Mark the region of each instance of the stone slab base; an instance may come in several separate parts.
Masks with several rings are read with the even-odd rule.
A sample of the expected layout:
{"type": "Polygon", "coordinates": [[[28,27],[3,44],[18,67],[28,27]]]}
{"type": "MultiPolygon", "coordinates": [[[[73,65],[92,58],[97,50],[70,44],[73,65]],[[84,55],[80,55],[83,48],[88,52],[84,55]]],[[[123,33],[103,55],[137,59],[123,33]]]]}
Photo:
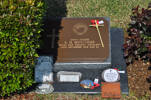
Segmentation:
{"type": "MultiPolygon", "coordinates": [[[[120,81],[122,94],[129,94],[128,83],[128,79],[126,69],[126,66],[125,61],[123,57],[123,53],[122,46],[124,42],[124,34],[122,29],[116,28],[112,28],[111,31],[111,44],[112,42],[111,46],[112,50],[111,48],[111,58],[112,56],[111,61],[112,65],[108,67],[112,68],[110,67],[115,68],[117,68],[121,70],[126,72],[126,73],[123,74],[122,72],[120,75],[120,81]]],[[[56,72],[54,75],[54,80],[55,78],[54,82],[53,87],[54,85],[54,93],[65,93],[69,92],[74,93],[81,93],[94,94],[99,93],[101,92],[101,88],[99,87],[93,90],[89,89],[85,89],[81,87],[80,88],[80,83],[61,83],[57,81],[56,76],[56,72]]],[[[81,72],[83,76],[82,75],[82,80],[88,79],[93,80],[95,79],[93,78],[97,78],[96,77],[100,79],[100,82],[104,81],[101,78],[101,72],[105,69],[106,69],[106,67],[101,69],[81,69],[83,68],[79,69],[73,69],[70,71],[77,71],[81,72]]]]}

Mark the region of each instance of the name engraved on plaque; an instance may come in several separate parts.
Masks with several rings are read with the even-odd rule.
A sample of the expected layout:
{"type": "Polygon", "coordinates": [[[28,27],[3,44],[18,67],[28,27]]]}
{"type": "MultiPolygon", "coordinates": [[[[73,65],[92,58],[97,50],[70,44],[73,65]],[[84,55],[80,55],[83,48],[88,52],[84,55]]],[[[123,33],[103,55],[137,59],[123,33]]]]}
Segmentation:
{"type": "Polygon", "coordinates": [[[84,38],[86,39],[71,39],[68,41],[64,41],[64,42],[59,44],[59,47],[62,48],[101,48],[102,47],[101,44],[97,43],[96,42],[95,40],[91,40],[88,38],[84,38]]]}

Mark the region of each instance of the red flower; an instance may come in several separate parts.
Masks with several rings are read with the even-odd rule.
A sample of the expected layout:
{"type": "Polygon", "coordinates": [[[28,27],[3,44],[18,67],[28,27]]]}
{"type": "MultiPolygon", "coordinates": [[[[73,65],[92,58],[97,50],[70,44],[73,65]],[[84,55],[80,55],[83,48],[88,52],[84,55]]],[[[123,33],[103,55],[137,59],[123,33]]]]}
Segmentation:
{"type": "Polygon", "coordinates": [[[118,71],[120,71],[116,68],[113,69],[118,71]]]}
{"type": "Polygon", "coordinates": [[[99,24],[99,21],[97,19],[95,23],[95,20],[91,20],[91,24],[94,25],[99,24]],[[97,23],[96,24],[96,22],[97,22],[97,23]]]}

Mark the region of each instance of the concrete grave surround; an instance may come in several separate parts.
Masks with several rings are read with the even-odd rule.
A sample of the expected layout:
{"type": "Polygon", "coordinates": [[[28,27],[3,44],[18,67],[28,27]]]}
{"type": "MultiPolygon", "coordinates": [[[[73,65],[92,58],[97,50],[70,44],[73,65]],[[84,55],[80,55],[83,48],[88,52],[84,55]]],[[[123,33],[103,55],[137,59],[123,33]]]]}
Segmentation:
{"type": "MultiPolygon", "coordinates": [[[[121,69],[121,70],[126,72],[124,73],[120,73],[120,85],[122,94],[127,94],[128,96],[129,92],[128,85],[128,80],[126,68],[126,64],[124,59],[123,57],[123,53],[122,46],[124,42],[124,34],[122,29],[116,28],[112,28],[111,31],[111,41],[112,45],[111,49],[112,55],[112,63],[113,69],[117,64],[119,65],[119,69],[121,69]]],[[[53,85],[55,89],[54,91],[55,93],[66,92],[79,93],[96,94],[101,92],[101,88],[99,87],[93,90],[89,89],[82,89],[84,88],[80,87],[80,84],[78,83],[60,83],[56,81],[55,80],[53,85]]],[[[82,74],[83,75],[81,80],[88,79],[93,80],[97,77],[99,77],[99,83],[103,82],[103,79],[101,77],[102,72],[106,69],[105,67],[102,69],[87,69],[83,68],[79,69],[72,69],[71,71],[81,72],[82,74]]],[[[55,76],[56,78],[56,75],[55,76]]]]}
{"type": "MultiPolygon", "coordinates": [[[[82,74],[82,80],[87,79],[94,80],[97,76],[99,79],[99,83],[103,81],[101,78],[101,74],[103,70],[113,67],[118,64],[122,70],[126,72],[126,65],[123,56],[122,46],[124,41],[123,34],[123,30],[118,28],[112,29],[110,31],[110,27],[109,22],[110,22],[109,18],[103,17],[99,18],[63,18],[62,17],[63,21],[60,18],[60,23],[57,23],[58,19],[57,20],[53,19],[46,20],[45,25],[45,32],[48,34],[45,34],[45,43],[46,45],[44,49],[41,53],[43,56],[43,54],[47,56],[54,54],[55,61],[53,71],[55,72],[62,71],[68,71],[81,72],[82,74]],[[96,33],[94,36],[88,35],[86,35],[85,30],[89,31],[84,27],[90,24],[90,19],[95,19],[104,20],[105,24],[107,21],[106,27],[107,31],[105,30],[104,29],[105,34],[108,34],[106,38],[108,42],[104,43],[106,47],[106,43],[108,46],[104,52],[106,52],[107,53],[103,56],[105,57],[100,56],[101,52],[103,54],[104,49],[100,47],[98,48],[76,48],[72,46],[68,47],[65,45],[74,40],[85,39],[85,37],[91,37],[91,38],[87,40],[97,40],[96,41],[92,43],[100,43],[99,38],[97,39],[97,32],[95,27],[91,29],[90,34],[91,32],[96,33]],[[84,32],[78,33],[74,28],[78,26],[80,26],[84,28],[84,32]],[[65,27],[66,25],[64,24],[70,24],[66,26],[68,26],[71,24],[70,29],[74,30],[71,32],[68,32],[65,27]],[[82,21],[80,22],[76,21],[75,25],[69,21],[67,20],[77,20],[77,19],[82,21]],[[57,31],[53,31],[55,27],[56,28],[57,24],[59,27],[57,31]],[[76,54],[81,51],[84,51],[80,54],[76,54]],[[103,59],[96,59],[100,57],[105,58],[103,59]],[[76,31],[75,34],[71,35],[74,31],[76,31]],[[66,21],[66,19],[68,23],[62,22],[66,21]],[[83,22],[85,22],[88,24],[83,24],[83,22]],[[73,39],[71,40],[71,36],[73,36],[73,39]],[[63,31],[64,33],[65,31],[65,35],[63,35],[63,31]],[[58,33],[62,33],[62,34],[56,34],[58,33]],[[86,51],[87,49],[87,52],[83,52],[86,51]],[[80,56],[80,58],[77,57],[80,56]],[[85,55],[87,54],[88,56],[85,55]],[[94,54],[95,56],[92,55],[94,54]]],[[[79,83],[61,83],[56,80],[57,78],[56,74],[54,74],[54,85],[53,83],[54,88],[54,92],[62,92],[83,93],[89,93],[93,94],[96,93],[100,93],[101,90],[100,87],[93,90],[85,89],[81,88],[79,83]]],[[[127,73],[120,73],[120,82],[121,90],[123,94],[128,94],[128,82],[127,73]]],[[[48,66],[50,65],[44,61],[42,62],[39,60],[41,64],[35,67],[39,70],[39,72],[37,71],[39,74],[42,67],[39,66],[48,65],[48,66]]],[[[43,79],[41,80],[37,77],[35,77],[36,80],[41,82],[45,81],[43,79]]],[[[44,75],[47,72],[42,71],[45,73],[42,73],[40,77],[44,75]]],[[[99,29],[103,31],[103,27],[99,29]]],[[[48,69],[46,68],[46,70],[50,73],[48,69]]],[[[51,72],[52,70],[49,66],[51,72]]],[[[34,74],[37,75],[36,73],[34,74]]],[[[48,82],[47,78],[46,79],[48,82]]]]}

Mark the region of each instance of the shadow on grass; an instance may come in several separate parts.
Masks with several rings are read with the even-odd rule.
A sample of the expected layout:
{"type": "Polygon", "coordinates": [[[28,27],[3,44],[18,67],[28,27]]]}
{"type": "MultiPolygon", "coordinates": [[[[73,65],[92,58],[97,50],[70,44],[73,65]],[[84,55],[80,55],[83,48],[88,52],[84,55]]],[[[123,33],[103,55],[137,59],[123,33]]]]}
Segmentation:
{"type": "Polygon", "coordinates": [[[66,0],[45,0],[45,1],[47,8],[45,9],[47,9],[46,13],[46,17],[50,17],[48,18],[53,17],[65,17],[67,12],[66,8],[67,10],[66,5],[66,0]]]}
{"type": "Polygon", "coordinates": [[[50,56],[52,55],[54,58],[54,63],[56,60],[56,58],[58,54],[57,55],[58,50],[59,30],[62,29],[61,24],[61,18],[66,16],[67,11],[66,8],[66,0],[45,0],[46,6],[47,11],[46,9],[46,15],[43,20],[43,24],[44,24],[42,28],[45,30],[41,33],[42,38],[41,36],[40,42],[41,40],[40,50],[38,50],[39,55],[43,55],[50,56]]]}

